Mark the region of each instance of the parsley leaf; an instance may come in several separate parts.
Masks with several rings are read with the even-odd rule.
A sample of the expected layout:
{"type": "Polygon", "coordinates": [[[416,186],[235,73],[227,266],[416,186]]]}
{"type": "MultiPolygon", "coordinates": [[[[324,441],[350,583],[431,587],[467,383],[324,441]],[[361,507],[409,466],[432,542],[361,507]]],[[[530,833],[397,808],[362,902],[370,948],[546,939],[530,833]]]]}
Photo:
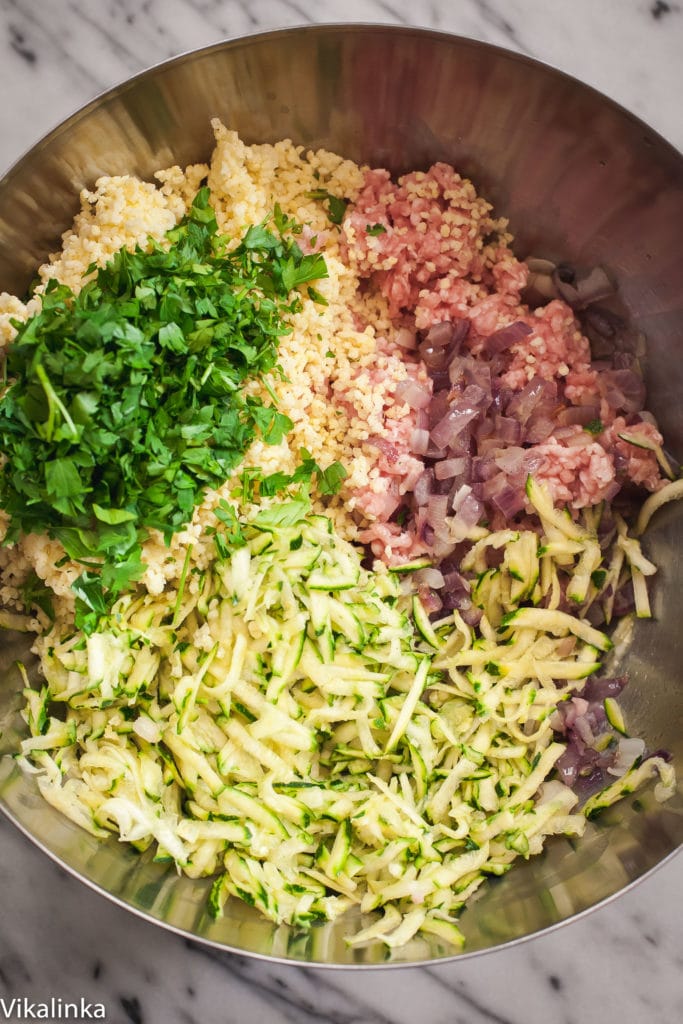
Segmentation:
{"type": "Polygon", "coordinates": [[[325,495],[332,495],[338,493],[342,483],[347,476],[347,471],[339,461],[333,463],[324,470],[318,469],[318,477],[317,484],[320,494],[325,495]]]}
{"type": "Polygon", "coordinates": [[[306,193],[306,197],[325,202],[327,206],[327,213],[330,221],[335,224],[341,224],[348,204],[348,200],[334,195],[325,189],[317,189],[306,193]]]}
{"type": "Polygon", "coordinates": [[[29,611],[34,607],[41,609],[49,618],[54,621],[55,615],[52,600],[53,594],[49,587],[38,577],[34,571],[31,571],[21,588],[21,600],[25,609],[29,611]]]}
{"type": "Polygon", "coordinates": [[[258,467],[246,467],[242,473],[240,493],[243,500],[252,502],[260,497],[270,497],[284,492],[294,485],[305,485],[300,488],[300,494],[307,493],[314,486],[320,496],[331,496],[337,493],[348,474],[340,462],[336,461],[323,470],[306,449],[301,448],[299,455],[301,461],[291,475],[280,471],[264,476],[258,467]]]}
{"type": "Polygon", "coordinates": [[[255,515],[252,525],[261,530],[272,530],[278,527],[290,527],[302,521],[310,510],[310,501],[304,498],[300,498],[264,509],[255,515]]]}

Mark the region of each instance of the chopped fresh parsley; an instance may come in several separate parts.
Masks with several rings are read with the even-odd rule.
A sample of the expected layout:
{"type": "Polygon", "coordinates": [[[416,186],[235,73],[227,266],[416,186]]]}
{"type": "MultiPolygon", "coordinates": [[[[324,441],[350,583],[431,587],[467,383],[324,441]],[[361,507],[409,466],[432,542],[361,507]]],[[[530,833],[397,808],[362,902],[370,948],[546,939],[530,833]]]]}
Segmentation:
{"type": "Polygon", "coordinates": [[[320,494],[325,495],[333,495],[337,493],[347,475],[347,471],[342,464],[337,461],[322,470],[318,467],[316,470],[317,478],[317,488],[320,494]]]}
{"type": "Polygon", "coordinates": [[[310,510],[310,503],[307,498],[302,497],[263,509],[254,516],[252,523],[256,528],[264,530],[273,530],[279,528],[284,528],[295,525],[302,521],[310,510]]]}
{"type": "Polygon", "coordinates": [[[74,586],[83,617],[106,610],[115,596],[142,574],[141,544],[150,529],[158,529],[167,541],[190,518],[205,489],[224,483],[256,436],[277,445],[293,424],[272,405],[244,391],[245,382],[276,370],[279,339],[290,331],[286,317],[300,307],[300,297],[289,293],[328,274],[322,254],[304,254],[293,236],[301,229],[276,207],[272,219],[251,227],[234,249],[219,234],[207,187],[199,191],[188,214],[161,244],[151,242],[149,251],[120,249],[104,268],[89,267],[92,276],[78,294],[54,280],[47,284],[40,312],[24,323],[14,322],[18,334],[8,351],[5,372],[8,385],[0,396],[0,444],[6,458],[0,470],[0,505],[10,516],[7,543],[22,533],[45,533],[61,541],[69,557],[83,564],[85,571],[74,586]]]}
{"type": "Polygon", "coordinates": [[[226,560],[230,555],[231,551],[244,546],[247,542],[237,515],[235,508],[223,499],[213,513],[222,525],[220,529],[209,528],[208,532],[213,534],[217,555],[222,560],[226,560]]]}
{"type": "Polygon", "coordinates": [[[341,224],[348,204],[348,200],[335,196],[325,189],[320,188],[306,193],[306,197],[326,203],[328,216],[330,221],[335,224],[341,224]]]}
{"type": "Polygon", "coordinates": [[[307,288],[309,298],[314,302],[318,304],[326,306],[329,305],[328,300],[318,290],[311,286],[307,288]]]}
{"type": "Polygon", "coordinates": [[[596,569],[591,574],[591,580],[596,589],[600,590],[603,586],[607,575],[607,571],[603,569],[596,569]]]}
{"type": "Polygon", "coordinates": [[[584,428],[585,431],[593,435],[597,435],[601,434],[604,430],[604,424],[598,419],[593,419],[586,424],[584,428]]]}
{"type": "Polygon", "coordinates": [[[268,497],[283,493],[294,485],[303,485],[302,494],[314,486],[320,496],[331,496],[337,493],[348,474],[345,468],[337,460],[323,470],[306,449],[302,448],[299,453],[300,463],[291,475],[280,471],[264,476],[257,467],[246,467],[240,478],[241,485],[239,493],[243,501],[253,501],[261,497],[268,497]]]}
{"type": "Polygon", "coordinates": [[[372,225],[366,225],[366,233],[371,236],[377,236],[381,234],[386,233],[386,227],[380,223],[376,223],[372,225]]]}
{"type": "Polygon", "coordinates": [[[49,587],[38,577],[34,571],[31,571],[21,588],[21,600],[24,607],[28,612],[35,607],[39,608],[46,614],[49,619],[54,620],[55,614],[52,600],[53,594],[49,587]]]}

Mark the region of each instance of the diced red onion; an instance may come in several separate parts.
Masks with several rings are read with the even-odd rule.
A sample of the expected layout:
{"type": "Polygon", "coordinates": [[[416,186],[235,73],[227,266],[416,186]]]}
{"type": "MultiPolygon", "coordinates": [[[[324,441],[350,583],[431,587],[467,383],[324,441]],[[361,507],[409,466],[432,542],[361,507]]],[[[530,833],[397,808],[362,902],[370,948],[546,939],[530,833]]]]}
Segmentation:
{"type": "Polygon", "coordinates": [[[376,435],[369,436],[366,443],[378,449],[384,455],[386,460],[390,463],[395,463],[399,456],[399,450],[396,444],[386,438],[376,435]]]}
{"type": "Polygon", "coordinates": [[[582,313],[582,323],[593,330],[604,339],[609,340],[613,339],[616,335],[620,327],[623,327],[623,321],[615,314],[608,310],[592,305],[582,313]]]}
{"type": "Polygon", "coordinates": [[[444,575],[444,584],[442,598],[444,602],[444,606],[450,610],[455,609],[467,609],[471,606],[470,589],[470,585],[466,578],[457,571],[450,571],[444,575]]]}
{"type": "Polygon", "coordinates": [[[437,480],[448,480],[463,472],[466,465],[466,460],[463,456],[458,458],[447,459],[437,462],[434,466],[434,473],[437,480]]]}
{"type": "Polygon", "coordinates": [[[441,599],[432,589],[425,585],[418,587],[418,595],[423,606],[429,615],[439,612],[443,607],[441,599]]]}
{"type": "Polygon", "coordinates": [[[451,506],[454,512],[457,514],[468,496],[472,494],[472,489],[470,485],[465,484],[460,486],[454,494],[451,500],[451,506]]]}
{"type": "Polygon", "coordinates": [[[599,418],[599,406],[580,405],[582,406],[571,406],[559,411],[557,415],[557,422],[560,426],[579,425],[583,427],[599,418]]]}
{"type": "Polygon", "coordinates": [[[532,333],[532,329],[529,325],[522,321],[517,321],[512,324],[495,331],[484,340],[483,349],[487,354],[492,355],[507,350],[514,344],[522,339],[532,333]]]}
{"type": "Polygon", "coordinates": [[[405,327],[401,327],[396,333],[394,337],[395,343],[400,347],[406,350],[414,350],[417,346],[417,340],[415,332],[405,327]]]}
{"type": "Polygon", "coordinates": [[[409,377],[405,379],[398,381],[395,388],[395,393],[396,397],[399,401],[404,402],[414,410],[427,408],[431,400],[431,393],[430,388],[420,383],[413,378],[409,377]]]}
{"type": "Polygon", "coordinates": [[[491,401],[491,393],[490,388],[483,387],[477,383],[470,383],[465,388],[459,401],[459,404],[465,405],[465,404],[483,411],[487,409],[491,401]]]}
{"type": "Polygon", "coordinates": [[[415,516],[415,530],[418,538],[429,547],[433,544],[435,533],[434,529],[429,523],[427,519],[427,506],[425,502],[425,505],[418,507],[415,516]]]}
{"type": "Polygon", "coordinates": [[[419,429],[429,429],[430,423],[429,418],[428,409],[420,409],[422,410],[417,410],[414,419],[415,427],[419,429]]]}
{"type": "Polygon", "coordinates": [[[594,437],[588,432],[580,430],[577,432],[575,427],[568,427],[564,428],[560,428],[555,431],[555,437],[559,439],[562,438],[561,431],[573,431],[564,438],[564,444],[570,448],[577,448],[586,447],[594,443],[594,437]]]}
{"type": "Polygon", "coordinates": [[[525,450],[524,465],[525,477],[531,474],[535,474],[541,467],[543,465],[544,459],[543,455],[539,454],[532,449],[525,450]]]}
{"type": "Polygon", "coordinates": [[[424,339],[427,345],[433,349],[441,349],[446,347],[451,343],[454,332],[452,323],[448,322],[441,322],[430,327],[427,332],[424,339]]]}
{"type": "Polygon", "coordinates": [[[418,348],[420,357],[431,374],[435,371],[445,371],[449,364],[449,349],[441,347],[437,348],[426,342],[422,342],[418,348]]]}
{"type": "Polygon", "coordinates": [[[416,482],[413,491],[413,496],[416,504],[419,506],[427,505],[429,499],[432,494],[433,490],[434,473],[432,469],[425,469],[416,482]]]}
{"type": "Polygon", "coordinates": [[[515,446],[511,446],[500,451],[494,455],[494,461],[497,466],[507,474],[515,474],[523,472],[526,476],[525,458],[526,452],[523,448],[515,446]]]}
{"type": "Polygon", "coordinates": [[[477,525],[484,513],[484,507],[482,503],[467,485],[463,485],[456,494],[453,499],[454,509],[458,522],[468,530],[477,525]],[[462,494],[467,489],[468,493],[462,494]]]}
{"type": "Polygon", "coordinates": [[[478,409],[466,406],[460,408],[456,403],[446,414],[431,431],[430,438],[432,443],[439,448],[447,447],[452,444],[469,423],[479,415],[478,409]]]}
{"type": "Polygon", "coordinates": [[[587,746],[592,746],[595,741],[595,736],[593,735],[593,731],[586,715],[578,715],[573,722],[573,728],[581,737],[587,746]]]}
{"type": "Polygon", "coordinates": [[[627,413],[639,411],[643,408],[645,397],[645,387],[642,377],[632,370],[628,369],[606,370],[599,378],[599,384],[610,406],[616,410],[622,410],[627,413]]]}
{"type": "Polygon", "coordinates": [[[522,486],[514,487],[503,473],[499,473],[482,484],[480,497],[485,501],[491,503],[507,518],[511,518],[523,509],[525,504],[525,495],[522,486]]]}
{"type": "Polygon", "coordinates": [[[498,474],[499,470],[492,458],[488,458],[477,456],[472,461],[472,479],[478,482],[487,480],[498,474]]]}
{"type": "Polygon", "coordinates": [[[622,451],[616,448],[612,453],[615,470],[617,474],[626,474],[629,466],[629,460],[627,455],[622,451]]]}
{"type": "Polygon", "coordinates": [[[427,504],[427,521],[434,530],[436,536],[442,537],[447,536],[447,532],[446,518],[448,510],[448,495],[443,495],[431,494],[428,499],[427,504]]]}
{"type": "Polygon", "coordinates": [[[513,395],[508,403],[505,411],[507,416],[519,419],[522,424],[526,423],[539,404],[544,401],[551,401],[556,399],[557,393],[556,385],[539,377],[534,377],[522,390],[513,395]]]}
{"type": "Polygon", "coordinates": [[[412,452],[417,455],[424,455],[428,452],[430,436],[428,429],[415,428],[411,433],[410,442],[410,447],[412,452]]]}
{"type": "Polygon", "coordinates": [[[482,619],[483,614],[483,610],[473,605],[470,608],[459,609],[462,618],[466,625],[472,627],[476,627],[482,619]]]}
{"type": "Polygon", "coordinates": [[[506,444],[515,445],[521,440],[522,433],[521,424],[517,419],[507,416],[496,416],[494,422],[494,435],[506,444]]]}
{"type": "Polygon", "coordinates": [[[528,424],[525,431],[524,440],[531,444],[538,444],[548,439],[553,433],[555,426],[553,419],[540,418],[528,424]]]}
{"type": "Polygon", "coordinates": [[[621,618],[635,609],[635,601],[631,582],[629,580],[617,590],[614,597],[613,612],[615,618],[621,618]]]}
{"type": "Polygon", "coordinates": [[[643,755],[645,751],[645,743],[643,739],[638,737],[620,737],[617,752],[612,765],[607,769],[610,775],[618,776],[619,777],[626,773],[632,766],[635,760],[643,755]]]}
{"type": "Polygon", "coordinates": [[[423,586],[438,590],[444,586],[444,577],[441,571],[435,567],[429,567],[420,570],[414,574],[414,579],[415,583],[418,587],[423,586]]]}
{"type": "Polygon", "coordinates": [[[431,403],[428,408],[428,424],[431,429],[446,415],[450,407],[450,393],[449,389],[439,389],[434,392],[431,403]]]}
{"type": "Polygon", "coordinates": [[[568,745],[566,750],[558,759],[555,764],[555,768],[562,781],[567,785],[573,787],[578,779],[579,769],[581,760],[580,753],[575,745],[568,745]]]}
{"type": "Polygon", "coordinates": [[[626,369],[634,371],[638,377],[642,377],[642,373],[640,361],[636,354],[630,351],[623,349],[618,349],[613,352],[612,357],[612,367],[619,370],[626,369]]]}
{"type": "Polygon", "coordinates": [[[470,357],[463,363],[463,376],[466,385],[478,385],[487,395],[492,396],[492,364],[473,359],[470,357]]]}

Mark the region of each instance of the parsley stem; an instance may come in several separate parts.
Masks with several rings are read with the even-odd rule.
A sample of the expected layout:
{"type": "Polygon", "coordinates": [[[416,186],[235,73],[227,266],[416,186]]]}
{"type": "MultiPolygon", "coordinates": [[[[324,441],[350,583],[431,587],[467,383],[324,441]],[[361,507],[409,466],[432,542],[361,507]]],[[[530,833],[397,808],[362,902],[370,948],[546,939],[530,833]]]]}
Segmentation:
{"type": "Polygon", "coordinates": [[[53,439],[55,414],[58,409],[73,439],[78,439],[78,431],[66,408],[55,391],[45,370],[41,363],[36,363],[35,372],[40,382],[48,402],[48,418],[45,427],[45,437],[48,441],[53,439]]]}
{"type": "Polygon", "coordinates": [[[180,613],[182,608],[182,604],[189,567],[190,560],[193,548],[193,544],[189,544],[187,548],[180,579],[175,604],[172,625],[175,629],[180,623],[180,613]]]}

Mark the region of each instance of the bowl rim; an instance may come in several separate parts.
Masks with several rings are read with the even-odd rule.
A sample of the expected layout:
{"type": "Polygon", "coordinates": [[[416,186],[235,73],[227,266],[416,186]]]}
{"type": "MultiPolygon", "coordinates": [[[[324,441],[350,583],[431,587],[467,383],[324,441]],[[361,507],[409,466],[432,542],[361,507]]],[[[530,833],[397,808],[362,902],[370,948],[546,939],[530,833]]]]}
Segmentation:
{"type": "MultiPolygon", "coordinates": [[[[200,935],[156,917],[111,892],[64,861],[40,839],[18,820],[0,797],[0,812],[30,843],[70,876],[104,899],[136,917],[199,946],[209,947],[222,953],[241,956],[269,963],[316,970],[357,971],[393,970],[426,967],[435,967],[503,952],[553,933],[602,909],[631,891],[683,852],[683,843],[638,877],[594,904],[537,930],[482,949],[470,950],[465,949],[452,955],[408,961],[403,960],[350,964],[309,960],[304,961],[290,957],[247,950],[200,935]]],[[[106,841],[113,843],[117,837],[113,836],[106,841]]]]}
{"type": "Polygon", "coordinates": [[[186,50],[145,67],[136,73],[97,93],[83,105],[79,106],[20,153],[0,175],[0,192],[18,174],[25,159],[46,147],[51,141],[86,117],[95,108],[133,89],[141,81],[173,66],[192,61],[220,50],[227,50],[254,42],[294,35],[320,35],[329,32],[355,34],[369,32],[385,32],[391,35],[417,35],[421,38],[455,42],[468,48],[484,50],[505,59],[543,70],[607,104],[670,151],[670,155],[683,161],[683,151],[626,106],[594,86],[546,61],[501,45],[443,30],[407,25],[399,25],[368,21],[336,22],[302,23],[280,28],[254,31],[224,38],[216,42],[192,49],[186,50]]]}
{"type": "MultiPolygon", "coordinates": [[[[607,105],[646,134],[683,167],[683,152],[634,112],[596,87],[542,59],[496,44],[451,32],[424,27],[367,21],[335,22],[318,23],[303,22],[285,27],[244,33],[181,52],[145,67],[136,73],[101,91],[48,130],[14,160],[0,176],[0,199],[4,189],[21,171],[24,161],[47,147],[52,141],[85,118],[95,109],[137,87],[140,82],[172,67],[200,59],[213,53],[292,35],[359,34],[370,32],[385,33],[392,36],[411,35],[446,43],[454,42],[466,48],[485,51],[507,60],[540,70],[567,83],[607,105]]],[[[482,949],[464,950],[450,955],[414,961],[393,961],[347,964],[336,962],[308,961],[248,950],[205,937],[156,917],[113,893],[63,860],[14,815],[0,792],[0,812],[30,843],[71,876],[95,893],[137,917],[199,946],[209,947],[221,952],[281,965],[339,971],[350,970],[367,971],[437,966],[502,952],[552,933],[601,909],[633,889],[675,858],[683,849],[683,842],[636,878],[593,904],[566,917],[528,933],[482,949]]]]}

